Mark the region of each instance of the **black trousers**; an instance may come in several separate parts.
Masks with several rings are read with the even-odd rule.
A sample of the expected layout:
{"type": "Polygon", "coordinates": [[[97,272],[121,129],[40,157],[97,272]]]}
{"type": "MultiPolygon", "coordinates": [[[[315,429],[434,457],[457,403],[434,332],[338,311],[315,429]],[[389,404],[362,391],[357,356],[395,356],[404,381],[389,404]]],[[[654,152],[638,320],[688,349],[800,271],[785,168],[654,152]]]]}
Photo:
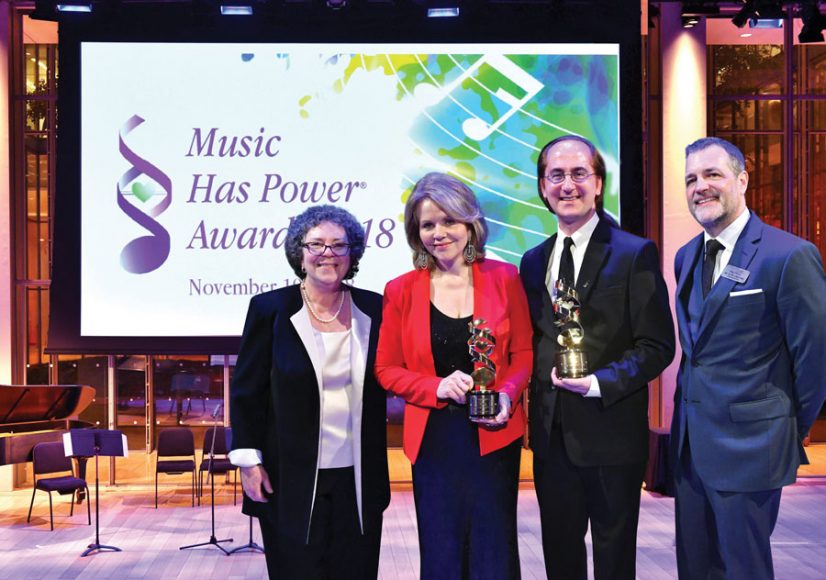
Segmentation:
{"type": "Polygon", "coordinates": [[[516,517],[520,447],[518,440],[504,448],[483,456],[479,452],[478,427],[468,419],[465,408],[447,408],[431,411],[419,455],[413,467],[414,496],[417,515],[422,580],[438,580],[480,579],[503,580],[520,578],[516,517]]]}
{"type": "Polygon", "coordinates": [[[535,487],[539,505],[544,558],[547,577],[552,580],[587,580],[587,556],[585,537],[590,523],[593,544],[594,576],[596,580],[616,579],[631,580],[635,579],[636,545],[641,489],[646,463],[628,465],[579,467],[573,464],[566,453],[561,430],[554,426],[547,455],[541,458],[534,455],[535,487]]]}
{"type": "Polygon", "coordinates": [[[768,580],[774,578],[770,538],[778,517],[782,488],[755,492],[729,492],[716,490],[705,485],[694,466],[687,437],[675,469],[675,512],[678,574],[681,580],[768,580]]]}
{"type": "Polygon", "coordinates": [[[362,536],[357,509],[353,467],[319,470],[315,499],[310,527],[309,542],[305,542],[305,538],[295,538],[279,532],[276,525],[263,518],[259,520],[265,549],[269,578],[281,580],[335,579],[350,580],[374,580],[378,574],[378,570],[381,536],[381,526],[362,536]]]}

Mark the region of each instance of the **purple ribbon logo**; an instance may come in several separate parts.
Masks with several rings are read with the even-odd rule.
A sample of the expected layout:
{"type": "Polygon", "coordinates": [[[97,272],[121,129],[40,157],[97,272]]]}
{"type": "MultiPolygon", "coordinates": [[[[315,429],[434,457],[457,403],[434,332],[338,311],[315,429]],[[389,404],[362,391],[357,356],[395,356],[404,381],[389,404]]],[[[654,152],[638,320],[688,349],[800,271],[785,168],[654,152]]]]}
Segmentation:
{"type": "Polygon", "coordinates": [[[124,213],[141,226],[149,231],[151,235],[139,237],[128,243],[121,252],[120,261],[124,269],[131,273],[142,274],[152,272],[161,266],[169,256],[170,248],[170,235],[155,219],[169,207],[172,197],[172,186],[170,178],[159,169],[133,152],[125,142],[125,137],[145,120],[139,116],[134,114],[122,127],[119,133],[119,149],[122,156],[131,164],[131,168],[122,175],[117,184],[117,195],[118,205],[124,213]],[[164,196],[153,206],[142,209],[137,202],[144,205],[157,196],[164,196]],[[143,174],[150,180],[145,182],[136,180],[143,174]],[[134,201],[130,201],[127,196],[131,197],[134,201]]]}

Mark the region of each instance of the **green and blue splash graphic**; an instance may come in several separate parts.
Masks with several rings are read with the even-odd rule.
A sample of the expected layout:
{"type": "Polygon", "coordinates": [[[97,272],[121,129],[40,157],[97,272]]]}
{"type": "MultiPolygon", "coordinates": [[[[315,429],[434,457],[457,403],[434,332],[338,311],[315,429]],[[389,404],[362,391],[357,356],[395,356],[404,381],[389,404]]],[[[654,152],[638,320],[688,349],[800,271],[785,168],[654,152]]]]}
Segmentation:
{"type": "MultiPolygon", "coordinates": [[[[415,110],[415,118],[407,132],[412,154],[399,178],[398,202],[403,205],[414,183],[428,171],[445,171],[463,179],[479,198],[491,229],[487,248],[500,258],[517,264],[522,254],[556,231],[556,222],[537,195],[536,164],[539,151],[547,142],[562,135],[575,134],[590,139],[606,159],[608,177],[604,186],[604,209],[619,222],[619,88],[618,49],[612,45],[593,45],[599,49],[573,54],[549,54],[561,48],[548,44],[549,53],[513,54],[493,51],[482,54],[437,53],[407,54],[328,53],[318,55],[331,80],[321,93],[307,94],[296,103],[300,118],[309,118],[314,99],[331,100],[350,91],[362,91],[367,77],[377,74],[395,84],[395,101],[415,110]]],[[[284,70],[291,70],[290,53],[279,53],[276,60],[284,70]]]]}
{"type": "MultiPolygon", "coordinates": [[[[555,231],[555,221],[537,196],[536,161],[541,146],[560,135],[575,134],[591,139],[607,160],[609,174],[604,193],[606,211],[619,220],[618,170],[619,148],[618,107],[618,57],[614,55],[475,55],[440,54],[436,55],[353,55],[337,89],[346,90],[348,80],[356,70],[364,69],[374,74],[394,75],[398,82],[398,99],[416,99],[425,104],[409,136],[418,149],[438,166],[464,179],[479,197],[490,226],[489,248],[503,259],[517,263],[522,253],[555,231]]],[[[419,175],[410,175],[403,182],[402,203],[419,175]]]]}

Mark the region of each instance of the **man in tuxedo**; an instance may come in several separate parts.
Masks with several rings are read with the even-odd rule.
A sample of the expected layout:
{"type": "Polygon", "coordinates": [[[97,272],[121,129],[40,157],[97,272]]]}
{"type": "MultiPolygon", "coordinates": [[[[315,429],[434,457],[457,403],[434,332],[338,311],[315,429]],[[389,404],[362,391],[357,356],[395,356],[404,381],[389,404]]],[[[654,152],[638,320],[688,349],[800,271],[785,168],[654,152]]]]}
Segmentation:
{"type": "Polygon", "coordinates": [[[703,138],[686,147],[685,184],[689,210],[705,231],[678,250],[675,261],[677,318],[682,349],[671,435],[676,485],[677,560],[680,578],[773,579],[770,539],[777,517],[782,487],[795,481],[797,466],[807,462],[802,443],[826,396],[826,281],[819,252],[813,244],[766,224],[747,209],[745,195],[749,179],[742,153],[733,144],[718,138],[703,138]]]}
{"type": "Polygon", "coordinates": [[[597,579],[634,579],[635,573],[636,538],[642,482],[648,453],[648,385],[674,358],[674,329],[656,247],[652,242],[621,231],[601,209],[606,172],[603,158],[590,141],[577,136],[564,136],[547,143],[538,158],[538,187],[541,199],[557,218],[559,232],[523,255],[520,272],[529,302],[534,332],[534,369],[530,387],[529,436],[534,455],[534,477],[541,518],[543,549],[547,576],[551,579],[585,579],[587,575],[585,536],[590,522],[594,559],[594,574],[597,579]],[[585,352],[591,373],[581,378],[559,378],[554,360],[559,344],[552,303],[553,285],[560,278],[579,292],[585,352]]]}

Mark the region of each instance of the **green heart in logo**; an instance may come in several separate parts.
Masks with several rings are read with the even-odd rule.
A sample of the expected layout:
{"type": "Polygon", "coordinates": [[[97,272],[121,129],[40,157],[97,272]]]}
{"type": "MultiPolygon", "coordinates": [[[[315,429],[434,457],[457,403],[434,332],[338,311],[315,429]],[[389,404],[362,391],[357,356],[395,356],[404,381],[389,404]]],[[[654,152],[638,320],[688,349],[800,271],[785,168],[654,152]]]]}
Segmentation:
{"type": "Polygon", "coordinates": [[[132,194],[142,202],[146,203],[145,202],[151,198],[154,194],[153,188],[151,184],[145,184],[138,182],[134,182],[132,185],[132,194]]]}

